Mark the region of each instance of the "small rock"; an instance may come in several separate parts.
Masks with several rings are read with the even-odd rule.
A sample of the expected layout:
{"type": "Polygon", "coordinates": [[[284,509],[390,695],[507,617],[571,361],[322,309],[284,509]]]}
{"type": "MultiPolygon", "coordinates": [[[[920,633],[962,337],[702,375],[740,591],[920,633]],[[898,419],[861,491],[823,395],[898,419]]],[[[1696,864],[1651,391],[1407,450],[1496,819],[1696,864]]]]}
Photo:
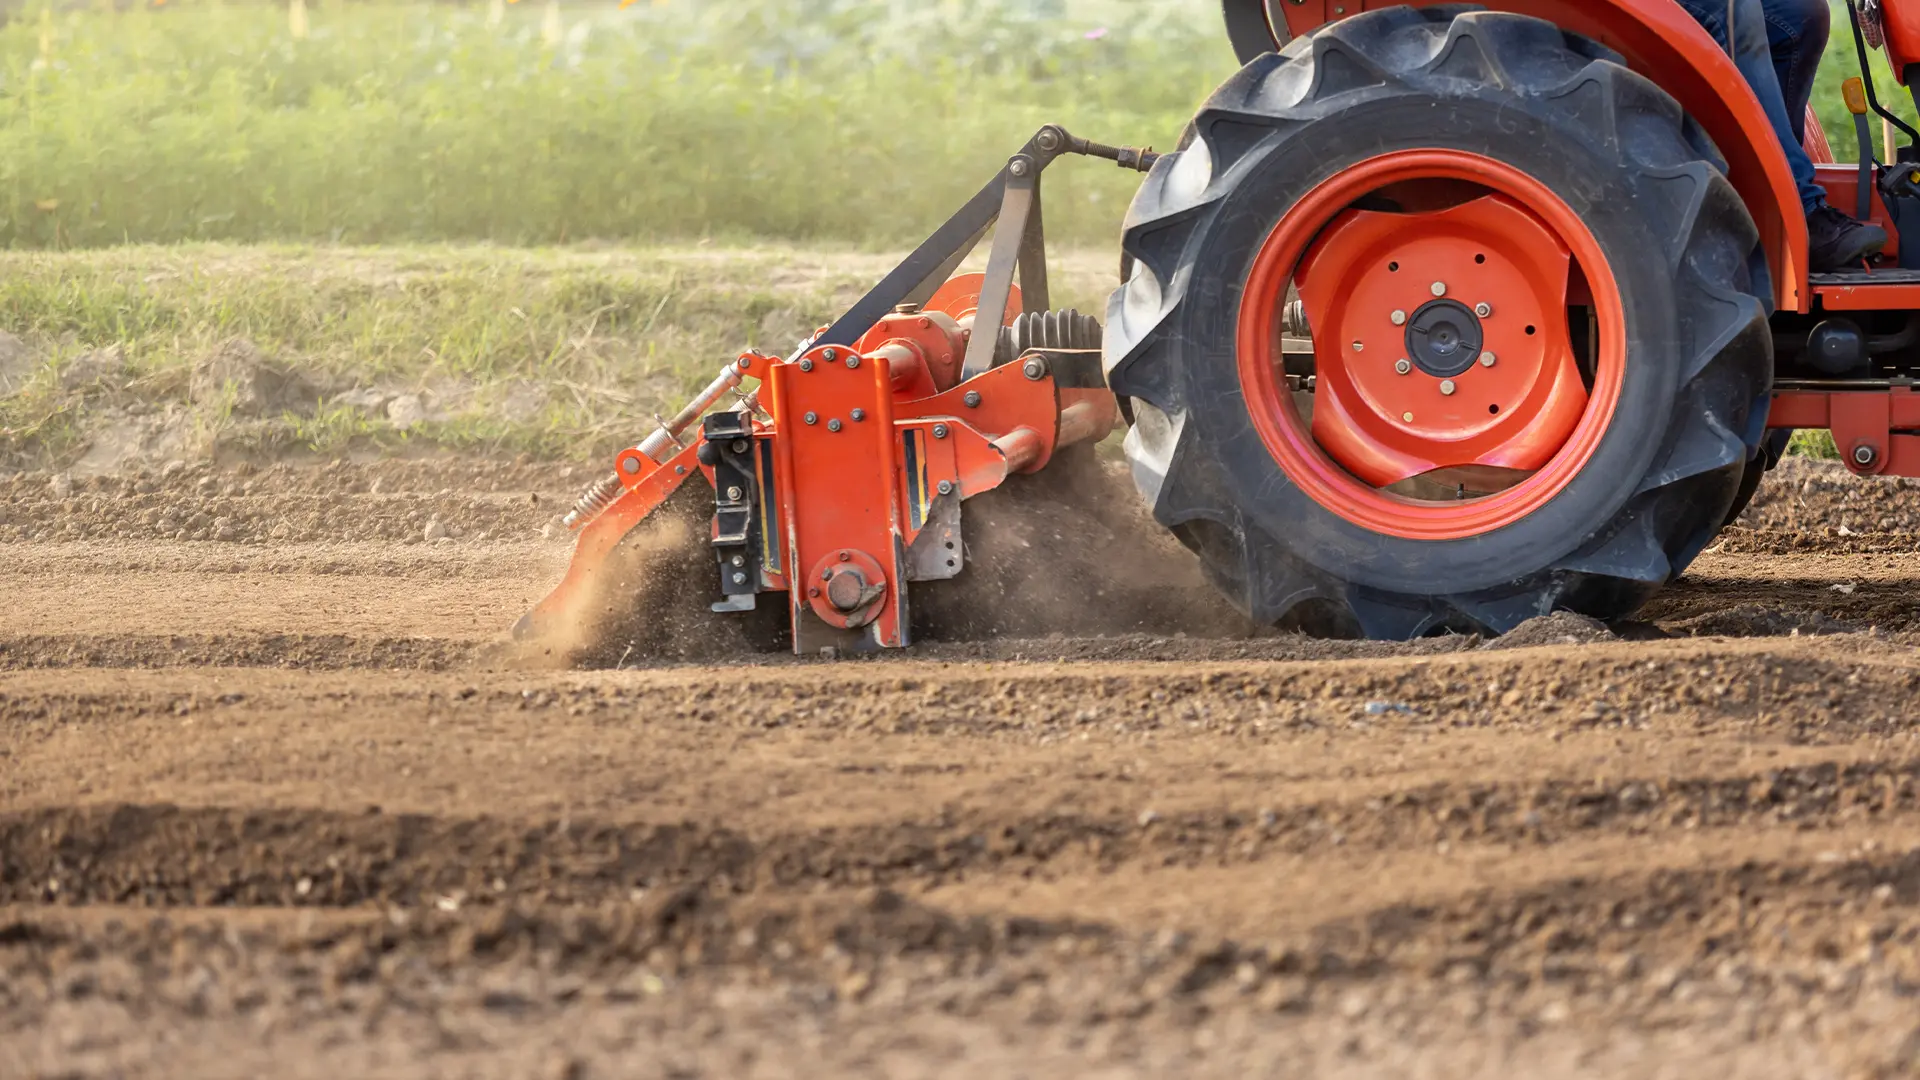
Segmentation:
{"type": "Polygon", "coordinates": [[[553,523],[549,522],[541,526],[540,531],[540,535],[545,539],[553,539],[558,535],[559,531],[553,523]]]}
{"type": "Polygon", "coordinates": [[[1161,820],[1161,815],[1156,811],[1152,809],[1145,809],[1139,815],[1137,819],[1139,826],[1143,828],[1149,827],[1161,820]]]}
{"type": "Polygon", "coordinates": [[[50,488],[54,498],[63,499],[70,497],[73,489],[73,481],[70,473],[63,472],[55,474],[51,479],[50,488]]]}
{"type": "Polygon", "coordinates": [[[397,429],[406,430],[422,422],[426,417],[426,409],[420,396],[415,394],[404,394],[395,398],[386,405],[386,414],[390,423],[397,429]]]}
{"type": "Polygon", "coordinates": [[[433,541],[451,538],[448,528],[438,520],[434,519],[429,521],[425,527],[423,534],[424,540],[433,541]]]}
{"type": "Polygon", "coordinates": [[[1375,716],[1396,713],[1410,714],[1415,711],[1410,705],[1403,703],[1374,701],[1366,703],[1363,710],[1366,715],[1375,716]]]}
{"type": "Polygon", "coordinates": [[[179,458],[166,462],[161,471],[162,479],[171,479],[186,471],[187,463],[179,458]]]}

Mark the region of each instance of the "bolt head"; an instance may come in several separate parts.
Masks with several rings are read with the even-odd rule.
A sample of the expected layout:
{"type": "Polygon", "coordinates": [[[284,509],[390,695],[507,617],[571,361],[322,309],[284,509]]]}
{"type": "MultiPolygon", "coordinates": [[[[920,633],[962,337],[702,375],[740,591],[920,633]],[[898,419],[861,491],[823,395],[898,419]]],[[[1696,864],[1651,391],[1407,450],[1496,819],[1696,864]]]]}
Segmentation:
{"type": "Polygon", "coordinates": [[[937,488],[939,494],[944,495],[949,495],[954,491],[954,486],[952,482],[947,480],[943,480],[938,483],[937,488]]]}
{"type": "Polygon", "coordinates": [[[830,432],[839,432],[842,428],[842,422],[836,418],[828,421],[827,427],[830,432]]]}
{"type": "Polygon", "coordinates": [[[798,365],[802,372],[811,372],[813,369],[813,361],[809,358],[803,358],[798,365]]]}
{"type": "Polygon", "coordinates": [[[744,557],[736,554],[729,561],[732,566],[737,567],[741,567],[745,565],[744,557]]]}
{"type": "Polygon", "coordinates": [[[1352,344],[1353,351],[1357,353],[1364,351],[1364,342],[1356,339],[1352,344]]]}
{"type": "Polygon", "coordinates": [[[732,581],[736,584],[743,584],[747,581],[745,573],[736,572],[732,574],[732,581]]]}
{"type": "Polygon", "coordinates": [[[865,417],[864,409],[856,408],[850,412],[851,419],[856,422],[864,421],[865,417]]]}
{"type": "Polygon", "coordinates": [[[860,366],[860,357],[856,354],[849,354],[845,361],[845,365],[849,370],[856,369],[860,366]]]}
{"type": "Polygon", "coordinates": [[[902,303],[895,306],[894,313],[908,315],[916,314],[921,310],[921,306],[916,303],[902,303]]]}
{"type": "Polygon", "coordinates": [[[1480,302],[1474,307],[1475,314],[1480,318],[1487,318],[1491,316],[1493,312],[1492,306],[1486,302],[1480,302]]]}
{"type": "Polygon", "coordinates": [[[729,500],[739,500],[743,495],[743,490],[738,486],[729,486],[727,489],[727,496],[729,500]]]}
{"type": "Polygon", "coordinates": [[[1394,366],[1397,373],[1404,375],[1409,374],[1412,369],[1412,363],[1408,360],[1404,358],[1397,360],[1394,366]]]}
{"type": "Polygon", "coordinates": [[[1862,466],[1867,466],[1873,464],[1877,457],[1876,451],[1870,446],[1863,445],[1855,448],[1853,452],[1853,461],[1862,466]]]}
{"type": "Polygon", "coordinates": [[[814,425],[819,421],[816,413],[810,411],[805,414],[803,418],[805,424],[810,425],[814,425]]]}
{"type": "Polygon", "coordinates": [[[1484,352],[1479,359],[1480,366],[1489,367],[1495,366],[1497,359],[1496,355],[1491,352],[1484,352]]]}
{"type": "Polygon", "coordinates": [[[942,424],[937,424],[932,428],[934,438],[939,439],[945,439],[948,435],[948,430],[946,425],[942,424]]]}
{"type": "Polygon", "coordinates": [[[1025,177],[1028,173],[1030,168],[1030,164],[1025,158],[1016,158],[1009,163],[1009,171],[1012,176],[1019,177],[1025,177]]]}
{"type": "Polygon", "coordinates": [[[1394,326],[1404,326],[1408,320],[1408,315],[1406,311],[1397,309],[1391,313],[1390,319],[1394,326]]]}
{"type": "Polygon", "coordinates": [[[1440,392],[1446,396],[1452,396],[1456,391],[1456,384],[1451,380],[1443,380],[1439,386],[1440,392]]]}
{"type": "Polygon", "coordinates": [[[640,463],[638,459],[634,457],[627,457],[622,459],[621,464],[622,471],[630,475],[637,474],[640,469],[640,463]]]}
{"type": "Polygon", "coordinates": [[[829,362],[834,362],[838,357],[837,349],[829,348],[822,353],[824,359],[829,362]]]}
{"type": "Polygon", "coordinates": [[[979,392],[975,391],[969,391],[964,395],[963,402],[968,408],[978,407],[982,400],[979,392]]]}
{"type": "Polygon", "coordinates": [[[849,552],[841,551],[838,557],[839,561],[843,563],[851,561],[851,556],[849,552]]]}
{"type": "Polygon", "coordinates": [[[751,365],[751,360],[747,357],[742,357],[737,360],[736,365],[740,371],[744,371],[749,369],[751,365]]]}
{"type": "Polygon", "coordinates": [[[1046,375],[1046,366],[1038,357],[1026,361],[1023,367],[1023,375],[1030,380],[1038,381],[1046,375]]]}
{"type": "Polygon", "coordinates": [[[1432,284],[1431,289],[1432,294],[1436,297],[1441,297],[1445,296],[1448,290],[1447,285],[1443,282],[1437,281],[1432,284]]]}
{"type": "Polygon", "coordinates": [[[1411,423],[1414,419],[1414,415],[1411,411],[1402,413],[1403,422],[1411,423]]]}

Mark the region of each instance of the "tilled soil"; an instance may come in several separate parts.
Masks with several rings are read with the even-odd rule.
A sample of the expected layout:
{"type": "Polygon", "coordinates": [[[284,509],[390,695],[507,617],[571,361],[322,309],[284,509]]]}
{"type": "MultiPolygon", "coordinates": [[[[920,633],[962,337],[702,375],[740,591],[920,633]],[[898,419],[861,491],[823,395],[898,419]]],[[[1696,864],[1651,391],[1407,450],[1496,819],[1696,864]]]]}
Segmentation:
{"type": "MultiPolygon", "coordinates": [[[[620,655],[620,669],[576,670],[502,641],[502,630],[558,577],[568,547],[540,532],[587,473],[463,459],[106,478],[0,477],[0,864],[0,1077],[187,1076],[1626,1076],[1887,1077],[1920,1071],[1920,751],[1916,733],[1920,493],[1790,461],[1741,525],[1635,621],[1610,627],[1559,615],[1492,643],[1458,637],[1391,646],[1248,633],[1201,590],[1183,557],[1109,513],[1083,511],[1127,565],[1099,637],[1076,631],[1072,604],[1038,605],[1018,623],[960,610],[986,632],[871,661],[739,656],[719,665],[620,655]]],[[[999,541],[1055,559],[1057,522],[1007,521],[999,541]]],[[[1000,591],[1040,588],[1002,565],[1000,591]]]]}

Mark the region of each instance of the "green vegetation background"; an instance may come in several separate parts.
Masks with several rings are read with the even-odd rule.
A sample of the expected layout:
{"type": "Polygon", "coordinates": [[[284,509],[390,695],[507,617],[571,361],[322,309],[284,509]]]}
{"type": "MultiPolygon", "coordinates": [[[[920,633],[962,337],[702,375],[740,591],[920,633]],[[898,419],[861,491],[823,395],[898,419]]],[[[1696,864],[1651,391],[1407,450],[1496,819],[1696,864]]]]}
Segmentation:
{"type": "MultiPolygon", "coordinates": [[[[181,0],[123,6],[101,5],[17,10],[0,30],[0,246],[41,248],[200,240],[364,243],[480,240],[511,244],[765,238],[897,247],[925,234],[1040,123],[1053,119],[1104,141],[1172,144],[1200,99],[1233,68],[1212,0],[644,0],[623,10],[609,4],[365,4],[320,0],[303,11],[304,37],[284,4],[181,0]]],[[[1058,236],[1084,245],[1110,243],[1134,182],[1126,174],[1084,166],[1057,174],[1049,221],[1058,236]]],[[[1837,88],[1857,68],[1841,8],[1817,100],[1838,156],[1851,161],[1855,139],[1837,88]]],[[[1882,96],[1911,118],[1912,99],[1882,72],[1882,96]]]]}

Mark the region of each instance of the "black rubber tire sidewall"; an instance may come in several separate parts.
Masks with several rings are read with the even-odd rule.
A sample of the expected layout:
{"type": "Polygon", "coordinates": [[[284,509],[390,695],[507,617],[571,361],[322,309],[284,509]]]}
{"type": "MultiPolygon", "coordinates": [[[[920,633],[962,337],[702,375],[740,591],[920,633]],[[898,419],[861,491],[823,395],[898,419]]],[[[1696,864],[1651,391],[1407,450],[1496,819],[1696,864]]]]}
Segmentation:
{"type": "Polygon", "coordinates": [[[1193,261],[1210,269],[1182,307],[1181,337],[1191,351],[1182,368],[1190,416],[1233,490],[1254,495],[1237,503],[1248,524],[1285,539],[1291,552],[1338,579],[1385,591],[1428,596],[1442,574],[1449,593],[1498,588],[1553,565],[1603,529],[1623,510],[1668,443],[1683,366],[1673,272],[1664,262],[1672,240],[1654,235],[1635,203],[1645,194],[1632,169],[1546,117],[1477,98],[1441,100],[1412,92],[1368,103],[1278,137],[1224,200],[1193,261]],[[1552,500],[1521,520],[1489,532],[1457,540],[1414,540],[1375,533],[1328,510],[1292,483],[1268,450],[1247,409],[1237,363],[1237,329],[1243,290],[1216,284],[1244,281],[1280,213],[1342,168],[1397,149],[1453,148],[1515,165],[1554,192],[1586,223],[1610,263],[1623,300],[1628,361],[1611,423],[1586,465],[1552,500]],[[1312,171],[1297,168],[1299,160],[1318,163],[1312,171]]]}

